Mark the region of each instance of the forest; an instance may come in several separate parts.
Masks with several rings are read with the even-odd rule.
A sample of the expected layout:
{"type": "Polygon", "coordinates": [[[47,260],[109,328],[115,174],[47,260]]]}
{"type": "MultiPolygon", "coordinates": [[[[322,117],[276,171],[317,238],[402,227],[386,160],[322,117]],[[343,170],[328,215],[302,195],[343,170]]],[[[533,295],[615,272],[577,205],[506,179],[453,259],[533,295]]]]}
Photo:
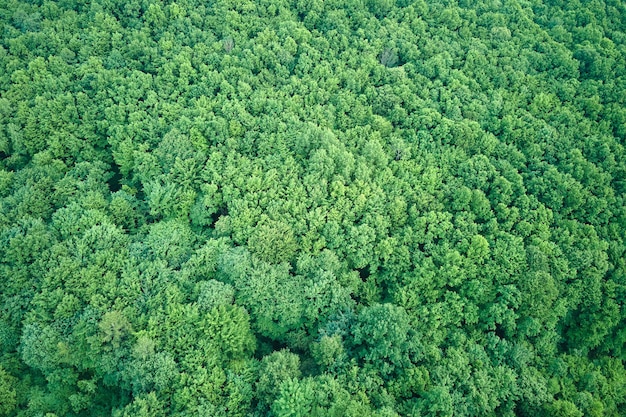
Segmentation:
{"type": "Polygon", "coordinates": [[[0,0],[0,417],[309,417],[626,417],[626,3],[620,0],[0,0]]]}

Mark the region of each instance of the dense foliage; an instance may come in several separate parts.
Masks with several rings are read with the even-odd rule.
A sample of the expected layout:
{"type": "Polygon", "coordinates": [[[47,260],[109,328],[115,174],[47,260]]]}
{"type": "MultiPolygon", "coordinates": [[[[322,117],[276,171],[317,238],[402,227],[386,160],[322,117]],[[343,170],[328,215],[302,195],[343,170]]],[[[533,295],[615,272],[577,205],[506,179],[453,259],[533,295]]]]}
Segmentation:
{"type": "Polygon", "coordinates": [[[626,416],[626,4],[619,0],[416,0],[94,0],[0,0],[0,416],[377,416],[626,416]]]}

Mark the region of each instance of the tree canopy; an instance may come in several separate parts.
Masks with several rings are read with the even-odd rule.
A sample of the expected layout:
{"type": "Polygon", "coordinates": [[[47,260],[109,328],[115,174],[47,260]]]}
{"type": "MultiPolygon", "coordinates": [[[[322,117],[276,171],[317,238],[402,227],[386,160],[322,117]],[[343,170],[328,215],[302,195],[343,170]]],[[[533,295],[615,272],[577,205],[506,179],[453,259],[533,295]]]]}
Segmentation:
{"type": "Polygon", "coordinates": [[[589,417],[626,416],[626,3],[616,0],[326,0],[129,0],[0,0],[0,417],[246,416],[462,417],[466,416],[589,417]]]}

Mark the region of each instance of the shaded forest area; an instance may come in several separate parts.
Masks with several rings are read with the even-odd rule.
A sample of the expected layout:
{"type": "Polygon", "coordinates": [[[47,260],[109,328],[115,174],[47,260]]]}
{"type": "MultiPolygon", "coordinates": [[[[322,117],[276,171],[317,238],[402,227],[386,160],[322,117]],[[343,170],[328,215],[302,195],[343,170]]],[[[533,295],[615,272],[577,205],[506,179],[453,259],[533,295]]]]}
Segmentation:
{"type": "Polygon", "coordinates": [[[433,0],[179,0],[0,0],[0,416],[38,417],[87,416],[463,417],[467,416],[592,417],[626,415],[626,4],[619,0],[433,0]]]}

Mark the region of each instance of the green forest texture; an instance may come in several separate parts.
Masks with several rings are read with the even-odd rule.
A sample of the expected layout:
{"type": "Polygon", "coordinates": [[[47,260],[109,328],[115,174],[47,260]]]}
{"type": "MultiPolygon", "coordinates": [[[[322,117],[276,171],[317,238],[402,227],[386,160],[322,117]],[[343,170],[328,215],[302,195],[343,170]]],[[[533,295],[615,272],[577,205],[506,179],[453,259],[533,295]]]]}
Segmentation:
{"type": "Polygon", "coordinates": [[[129,416],[419,417],[512,416],[543,417],[626,416],[626,3],[620,0],[177,0],[0,0],[0,416],[38,417],[129,416]]]}

